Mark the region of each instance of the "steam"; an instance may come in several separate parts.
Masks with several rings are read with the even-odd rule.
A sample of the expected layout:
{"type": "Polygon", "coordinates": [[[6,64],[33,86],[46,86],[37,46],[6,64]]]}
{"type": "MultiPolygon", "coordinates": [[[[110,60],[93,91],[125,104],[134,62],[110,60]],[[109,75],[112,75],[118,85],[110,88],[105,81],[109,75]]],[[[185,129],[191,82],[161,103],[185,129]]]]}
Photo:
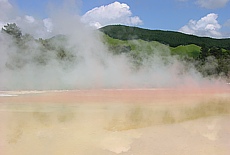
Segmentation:
{"type": "MultiPolygon", "coordinates": [[[[212,83],[220,83],[217,81],[205,79],[197,72],[193,66],[181,61],[176,57],[170,55],[170,49],[165,47],[151,47],[154,54],[150,55],[146,54],[146,49],[139,49],[141,63],[136,67],[136,60],[128,54],[113,54],[103,42],[103,34],[96,30],[82,23],[80,16],[70,14],[64,11],[60,11],[48,19],[52,21],[52,34],[55,36],[49,40],[55,49],[44,50],[44,46],[39,40],[29,39],[20,47],[15,39],[4,33],[0,33],[0,90],[39,90],[62,89],[88,89],[121,88],[134,88],[171,87],[194,86],[206,86],[212,83]],[[62,59],[58,57],[57,50],[62,48],[68,52],[68,56],[62,59]]],[[[133,42],[138,46],[139,42],[133,42]]]]}

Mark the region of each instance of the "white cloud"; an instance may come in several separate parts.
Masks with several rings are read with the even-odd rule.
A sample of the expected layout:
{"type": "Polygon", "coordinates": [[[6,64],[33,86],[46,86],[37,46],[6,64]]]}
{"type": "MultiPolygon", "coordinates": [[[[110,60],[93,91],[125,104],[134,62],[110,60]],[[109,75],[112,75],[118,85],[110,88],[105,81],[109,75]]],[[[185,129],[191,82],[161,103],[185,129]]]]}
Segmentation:
{"type": "Polygon", "coordinates": [[[219,38],[223,37],[220,31],[221,27],[217,20],[218,16],[217,14],[211,13],[209,14],[197,21],[195,20],[190,20],[189,23],[181,28],[180,29],[179,31],[184,32],[182,33],[192,34],[200,36],[205,36],[219,38]]]}
{"type": "Polygon", "coordinates": [[[12,15],[11,14],[13,11],[13,6],[7,1],[9,0],[0,0],[0,21],[8,20],[8,17],[12,15]]]}
{"type": "Polygon", "coordinates": [[[82,16],[82,20],[84,23],[88,23],[92,26],[94,26],[97,28],[107,25],[112,24],[118,24],[137,25],[142,24],[142,22],[140,18],[136,16],[132,16],[132,13],[129,6],[128,5],[124,3],[115,2],[108,5],[97,7],[87,12],[82,16]]]}
{"type": "Polygon", "coordinates": [[[12,5],[7,1],[9,0],[0,0],[0,29],[6,24],[5,20],[8,20],[8,16],[7,18],[9,12],[12,10],[12,5]]]}
{"type": "Polygon", "coordinates": [[[20,16],[17,15],[17,9],[7,0],[0,0],[0,29],[5,25],[8,23],[16,23],[21,29],[23,33],[28,33],[32,35],[36,38],[43,37],[45,38],[50,36],[51,34],[51,27],[52,27],[50,23],[49,22],[48,24],[49,20],[45,19],[44,20],[36,19],[32,16],[28,15],[20,16]]]}
{"type": "Polygon", "coordinates": [[[33,16],[26,15],[25,17],[25,21],[28,23],[32,23],[36,21],[35,20],[33,16]]]}
{"type": "Polygon", "coordinates": [[[47,30],[47,32],[52,32],[53,28],[53,24],[51,19],[49,18],[45,18],[47,19],[43,19],[43,23],[47,30]]]}
{"type": "Polygon", "coordinates": [[[201,7],[209,9],[213,9],[220,8],[226,6],[226,4],[230,1],[228,0],[197,0],[196,3],[198,5],[201,7]]]}
{"type": "MultiPolygon", "coordinates": [[[[28,33],[32,35],[36,38],[41,38],[39,37],[45,38],[50,37],[54,33],[53,31],[54,25],[51,19],[51,18],[42,19],[38,19],[30,15],[21,15],[17,14],[16,7],[15,7],[7,0],[0,0],[0,29],[5,25],[8,23],[16,23],[21,29],[23,33],[28,33]]],[[[133,16],[129,6],[127,4],[118,2],[115,2],[108,5],[97,7],[87,12],[81,17],[81,21],[94,27],[99,28],[106,25],[112,24],[116,24],[137,25],[142,24],[142,22],[140,18],[136,16],[133,16]]]]}

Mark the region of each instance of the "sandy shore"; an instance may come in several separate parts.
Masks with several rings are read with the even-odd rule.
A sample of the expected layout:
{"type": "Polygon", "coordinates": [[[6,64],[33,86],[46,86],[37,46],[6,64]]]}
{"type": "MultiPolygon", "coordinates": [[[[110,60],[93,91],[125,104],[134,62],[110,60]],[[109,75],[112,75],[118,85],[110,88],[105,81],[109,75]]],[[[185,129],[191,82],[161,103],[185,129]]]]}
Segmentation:
{"type": "Polygon", "coordinates": [[[212,89],[135,89],[131,90],[127,89],[89,90],[55,91],[2,91],[0,98],[0,154],[9,155],[15,155],[19,154],[28,155],[61,155],[65,154],[70,155],[89,155],[93,154],[104,155],[124,154],[125,155],[150,155],[154,154],[163,155],[192,155],[197,154],[202,155],[228,155],[230,152],[230,89],[212,89]]]}

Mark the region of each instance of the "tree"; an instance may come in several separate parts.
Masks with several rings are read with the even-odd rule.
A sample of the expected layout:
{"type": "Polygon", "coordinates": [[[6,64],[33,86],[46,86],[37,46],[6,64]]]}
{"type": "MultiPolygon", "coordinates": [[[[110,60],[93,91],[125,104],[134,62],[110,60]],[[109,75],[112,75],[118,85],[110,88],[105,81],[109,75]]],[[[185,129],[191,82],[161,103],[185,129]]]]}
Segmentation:
{"type": "Polygon", "coordinates": [[[201,61],[205,61],[205,60],[209,55],[210,57],[209,48],[207,48],[207,47],[204,43],[201,47],[201,51],[199,57],[198,57],[201,61]]]}
{"type": "Polygon", "coordinates": [[[217,47],[212,47],[210,50],[210,55],[212,55],[218,59],[221,59],[223,54],[222,49],[217,47]]]}
{"type": "Polygon", "coordinates": [[[3,32],[7,33],[7,34],[12,36],[13,37],[17,39],[21,39],[22,35],[22,33],[19,27],[14,23],[10,24],[9,23],[3,27],[2,30],[3,32]]]}

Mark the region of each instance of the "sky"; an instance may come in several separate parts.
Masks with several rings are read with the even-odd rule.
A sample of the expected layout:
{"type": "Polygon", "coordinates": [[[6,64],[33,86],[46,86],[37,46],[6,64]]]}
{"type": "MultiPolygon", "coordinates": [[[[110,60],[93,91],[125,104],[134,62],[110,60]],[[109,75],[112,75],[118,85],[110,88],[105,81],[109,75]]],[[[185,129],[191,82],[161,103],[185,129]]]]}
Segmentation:
{"type": "Polygon", "coordinates": [[[107,25],[116,24],[121,24],[140,27],[149,29],[153,29],[175,31],[201,36],[205,36],[217,38],[230,38],[230,0],[116,0],[118,1],[110,0],[36,0],[0,0],[0,27],[3,27],[7,23],[15,22],[15,23],[24,27],[22,29],[28,33],[32,33],[32,30],[36,30],[35,37],[43,37],[47,36],[47,33],[52,33],[52,27],[53,25],[51,15],[61,8],[65,8],[73,14],[78,15],[82,22],[95,28],[99,28],[107,25]]]}

